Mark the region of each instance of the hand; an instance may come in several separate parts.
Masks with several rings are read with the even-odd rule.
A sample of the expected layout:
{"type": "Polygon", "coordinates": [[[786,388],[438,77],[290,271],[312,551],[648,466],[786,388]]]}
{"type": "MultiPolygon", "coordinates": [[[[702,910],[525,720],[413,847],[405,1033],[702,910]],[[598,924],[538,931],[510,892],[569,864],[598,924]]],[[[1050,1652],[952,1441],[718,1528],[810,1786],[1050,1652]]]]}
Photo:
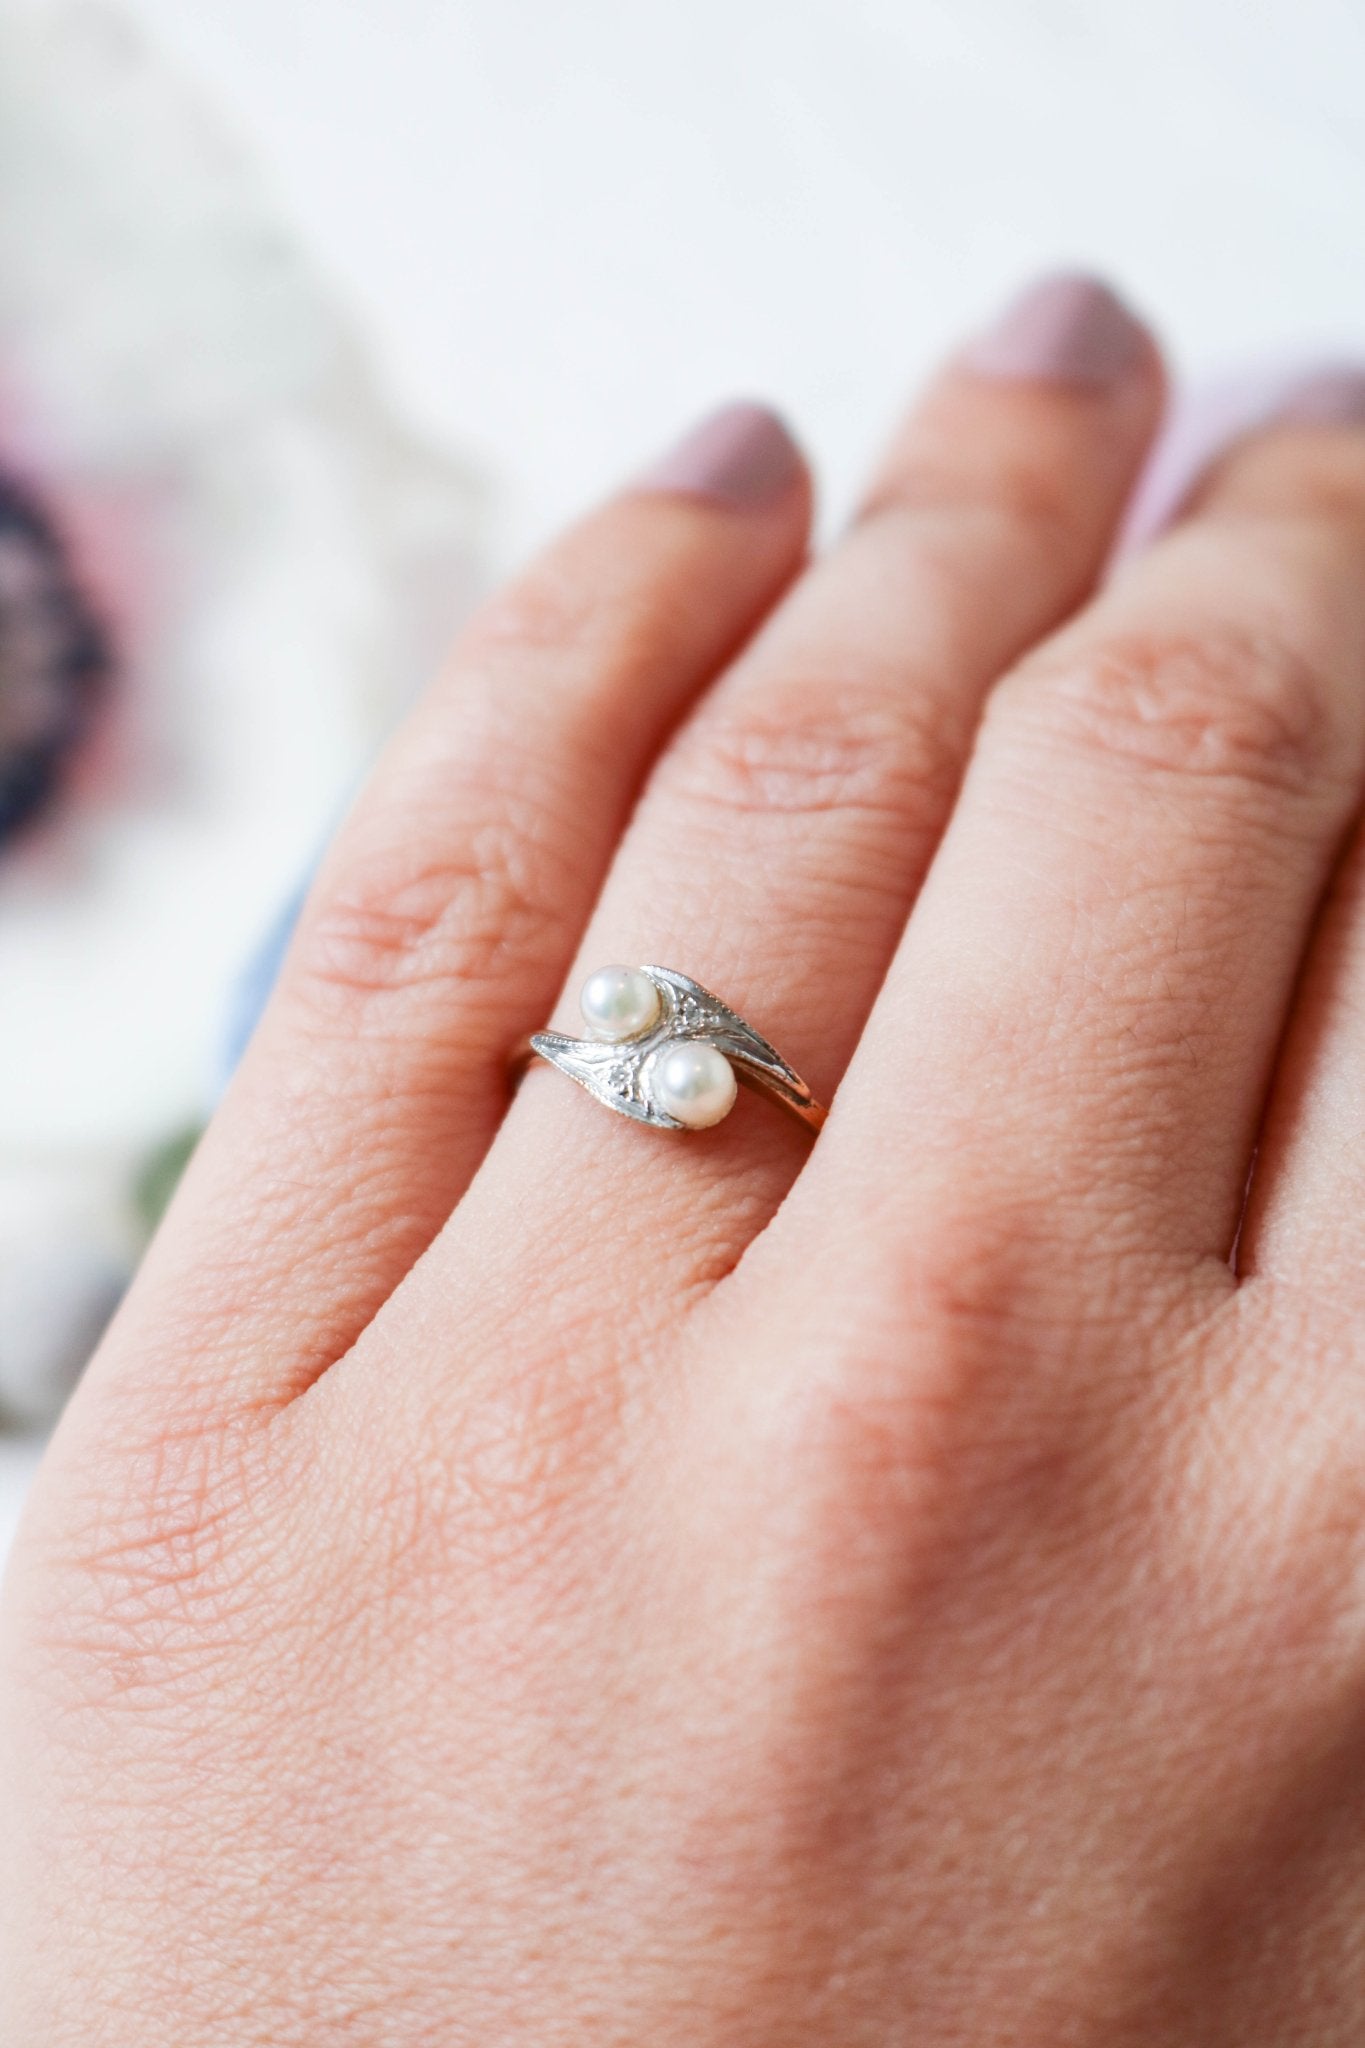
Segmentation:
{"type": "Polygon", "coordinates": [[[485,612],[385,758],[325,865],[268,1017],[46,1462],[7,1584],[2,2038],[13,2048],[410,2048],[624,2048],[1356,2044],[1365,2021],[1365,850],[1350,838],[1365,779],[1365,390],[1325,385],[1225,458],[1169,533],[1092,594],[1161,401],[1156,351],[1112,298],[1074,280],[1044,287],[948,369],[895,440],[853,528],[810,565],[802,464],[769,416],[733,411],[579,528],[485,612]],[[539,1066],[506,1111],[506,1051],[604,961],[679,966],[736,1005],[834,1105],[815,1146],[757,1099],[702,1136],[642,1130],[539,1066]]]}

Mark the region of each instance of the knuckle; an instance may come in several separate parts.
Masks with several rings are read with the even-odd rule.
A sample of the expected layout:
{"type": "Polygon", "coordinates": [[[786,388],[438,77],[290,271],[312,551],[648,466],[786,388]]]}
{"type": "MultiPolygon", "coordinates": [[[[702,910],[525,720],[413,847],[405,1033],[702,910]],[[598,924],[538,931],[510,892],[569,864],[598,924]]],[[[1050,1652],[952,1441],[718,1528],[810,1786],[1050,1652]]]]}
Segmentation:
{"type": "Polygon", "coordinates": [[[560,553],[552,553],[535,562],[516,579],[489,599],[466,629],[463,651],[494,657],[502,650],[545,650],[555,653],[577,646],[597,635],[601,613],[600,595],[592,579],[574,571],[560,553]]]}
{"type": "Polygon", "coordinates": [[[859,683],[818,673],[786,676],[779,688],[737,692],[728,703],[717,702],[683,734],[662,771],[671,792],[706,809],[732,813],[842,814],[911,817],[928,803],[940,809],[955,787],[961,764],[946,723],[940,728],[914,700],[902,677],[862,678],[859,683]]]}
{"type": "Polygon", "coordinates": [[[950,529],[956,547],[960,527],[974,534],[996,532],[1015,550],[1022,543],[1052,557],[1073,555],[1087,527],[1084,515],[1061,473],[1024,461],[1002,462],[978,470],[964,471],[960,464],[921,458],[897,471],[866,501],[862,516],[871,523],[910,526],[917,546],[925,539],[925,524],[950,529]]]}
{"type": "Polygon", "coordinates": [[[609,1523],[624,1490],[621,1380],[599,1360],[581,1373],[559,1354],[535,1357],[476,1392],[469,1390],[457,1421],[443,1404],[436,1426],[428,1427],[406,1456],[386,1466],[380,1522],[387,1533],[382,1553],[370,1561],[383,1575],[386,1600],[402,1602],[477,1574],[484,1600],[556,1607],[574,1574],[585,1531],[609,1523]]]}
{"type": "Polygon", "coordinates": [[[216,1433],[193,1426],[165,1430],[133,1453],[115,1483],[106,1474],[93,1500],[68,1502],[59,1537],[38,1547],[44,1567],[62,1588],[62,1597],[49,1603],[41,1646],[77,1684],[79,1697],[96,1706],[137,1701],[171,1687],[198,1684],[252,1624],[252,1545],[243,1539],[243,1512],[247,1499],[263,1495],[254,1442],[231,1452],[216,1433]]]}
{"type": "Polygon", "coordinates": [[[349,1010],[355,997],[374,997],[462,985],[495,985],[557,943],[559,920],[544,820],[507,815],[476,826],[468,819],[451,843],[424,843],[419,829],[409,843],[356,849],[303,918],[291,963],[291,988],[326,1016],[341,999],[349,1010]]]}
{"type": "Polygon", "coordinates": [[[1319,548],[1325,539],[1334,539],[1356,558],[1365,535],[1365,468],[1357,435],[1303,430],[1283,420],[1238,441],[1207,474],[1192,503],[1207,516],[1254,523],[1272,529],[1278,542],[1292,542],[1296,534],[1319,548]]]}
{"type": "MultiPolygon", "coordinates": [[[[1257,1648],[1269,1638],[1282,1650],[1287,1616],[1300,1649],[1309,1649],[1317,1670],[1325,1675],[1329,1659],[1350,1667],[1352,1692],[1358,1705],[1360,1675],[1365,1666],[1365,1432],[1353,1394],[1358,1383],[1350,1374],[1333,1390],[1321,1374],[1322,1398],[1311,1410],[1272,1387],[1262,1386],[1256,1415],[1209,1419],[1226,1431],[1218,1446],[1225,1454],[1229,1436],[1237,1454],[1223,1462],[1223,1477],[1211,1510],[1211,1536],[1217,1542],[1229,1585],[1240,1592],[1257,1648]]],[[[1205,1454],[1200,1469],[1207,1471],[1207,1444],[1200,1441],[1194,1449],[1205,1454]]],[[[1273,1370],[1284,1372],[1280,1355],[1273,1370]]]]}
{"type": "Polygon", "coordinates": [[[1170,1283],[1155,1267],[1068,1260],[1039,1210],[1034,1192],[968,1187],[965,1182],[892,1262],[876,1267],[858,1287],[859,1311],[833,1343],[820,1325],[824,1356],[795,1403],[792,1448],[805,1481],[833,1507],[839,1527],[963,1515],[988,1527],[1035,1502],[1041,1485],[1058,1504],[1090,1487],[1097,1460],[1149,1377],[1147,1361],[1162,1341],[1169,1314],[1170,1283]]]}
{"type": "Polygon", "coordinates": [[[579,560],[579,550],[567,542],[490,600],[467,629],[461,647],[462,665],[494,679],[514,672],[519,690],[572,692],[589,709],[598,696],[618,697],[622,686],[656,671],[663,652],[687,639],[689,591],[676,579],[644,575],[630,562],[579,560]]]}
{"type": "Polygon", "coordinates": [[[1036,1229],[1010,1204],[982,1204],[939,1219],[864,1295],[864,1307],[828,1373],[816,1378],[804,1407],[799,1441],[802,1457],[860,1495],[866,1480],[939,1473],[961,1483],[972,1463],[1010,1461],[1039,1438],[1039,1409],[1046,1404],[1048,1383],[1066,1382],[1055,1351],[1058,1340],[1075,1345],[1041,1298],[1037,1275],[1046,1268],[1036,1229]],[[1048,1371],[1020,1369],[1039,1356],[1047,1359],[1048,1371]]]}
{"type": "Polygon", "coordinates": [[[1072,654],[1046,654],[1023,665],[998,693],[992,713],[1021,715],[1043,727],[1045,735],[1152,769],[1290,795],[1310,796],[1342,772],[1337,760],[1337,691],[1329,677],[1278,635],[1226,627],[1202,633],[1120,635],[1110,638],[1079,661],[1072,654]]]}

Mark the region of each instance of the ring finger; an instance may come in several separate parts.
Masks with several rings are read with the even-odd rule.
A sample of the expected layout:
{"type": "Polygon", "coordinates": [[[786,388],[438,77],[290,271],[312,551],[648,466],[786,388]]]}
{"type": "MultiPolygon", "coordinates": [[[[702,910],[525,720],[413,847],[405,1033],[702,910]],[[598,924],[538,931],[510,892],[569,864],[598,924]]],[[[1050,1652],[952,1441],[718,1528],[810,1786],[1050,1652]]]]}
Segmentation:
{"type": "Polygon", "coordinates": [[[867,1227],[869,1203],[888,1224],[880,1244],[921,1288],[911,1243],[926,1214],[948,1225],[947,1203],[959,1204],[958,1307],[1022,1292],[1045,1325],[1053,1288],[1089,1287],[1097,1317],[1126,1316],[1155,1279],[1201,1277],[1224,1290],[1271,1073],[1319,898],[1360,799],[1365,760],[1365,589],[1359,571],[1365,523],[1365,441],[1319,417],[1290,413],[1227,455],[1185,518],[995,693],[953,821],[847,1085],[840,1131],[831,1133],[792,1228],[867,1227]]]}

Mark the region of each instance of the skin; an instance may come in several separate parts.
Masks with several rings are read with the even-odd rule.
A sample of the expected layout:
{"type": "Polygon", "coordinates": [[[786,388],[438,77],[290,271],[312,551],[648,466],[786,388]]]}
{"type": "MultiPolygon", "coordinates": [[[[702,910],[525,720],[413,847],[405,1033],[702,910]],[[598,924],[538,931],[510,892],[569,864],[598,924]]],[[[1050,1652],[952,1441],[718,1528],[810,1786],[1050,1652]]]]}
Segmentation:
{"type": "Polygon", "coordinates": [[[1,2035],[14,2048],[338,2048],[352,2043],[904,2048],[1335,2048],[1365,2034],[1365,848],[1365,430],[1329,423],[1274,426],[1228,453],[1171,530],[1097,592],[1097,577],[1162,400],[1151,343],[1104,389],[948,369],[894,439],[852,530],[809,564],[804,480],[747,509],[636,487],[592,515],[482,615],[380,766],[322,873],[274,1002],[141,1275],[54,1442],[13,1559],[4,1605],[1,2035]],[[505,1049],[604,961],[664,958],[721,991],[834,1103],[815,1146],[754,1099],[697,1139],[643,1133],[542,1068],[506,1107],[505,1049]]]}

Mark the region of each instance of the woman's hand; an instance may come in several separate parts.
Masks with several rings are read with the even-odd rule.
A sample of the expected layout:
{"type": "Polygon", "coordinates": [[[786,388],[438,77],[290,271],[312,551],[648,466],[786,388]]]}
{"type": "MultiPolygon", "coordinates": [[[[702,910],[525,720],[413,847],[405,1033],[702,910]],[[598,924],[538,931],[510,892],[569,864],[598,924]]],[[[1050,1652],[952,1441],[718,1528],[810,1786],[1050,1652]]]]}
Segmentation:
{"type": "Polygon", "coordinates": [[[704,2048],[1358,2044],[1365,2019],[1365,851],[1352,837],[1365,783],[1365,385],[1322,386],[1223,461],[1171,532],[1091,595],[1161,403],[1153,345],[1100,288],[1064,280],[1040,289],[949,369],[896,438],[853,528],[808,566],[806,475],[774,420],[737,409],[584,524],[484,613],[385,759],[326,863],[266,1022],[50,1455],[9,1578],[5,1675],[3,2040],[13,2048],[331,2048],[331,2044],[704,2048]],[[835,1103],[815,1147],[759,1100],[697,1137],[641,1129],[539,1067],[506,1111],[505,1056],[597,964],[661,959],[718,990],[835,1103]]]}

